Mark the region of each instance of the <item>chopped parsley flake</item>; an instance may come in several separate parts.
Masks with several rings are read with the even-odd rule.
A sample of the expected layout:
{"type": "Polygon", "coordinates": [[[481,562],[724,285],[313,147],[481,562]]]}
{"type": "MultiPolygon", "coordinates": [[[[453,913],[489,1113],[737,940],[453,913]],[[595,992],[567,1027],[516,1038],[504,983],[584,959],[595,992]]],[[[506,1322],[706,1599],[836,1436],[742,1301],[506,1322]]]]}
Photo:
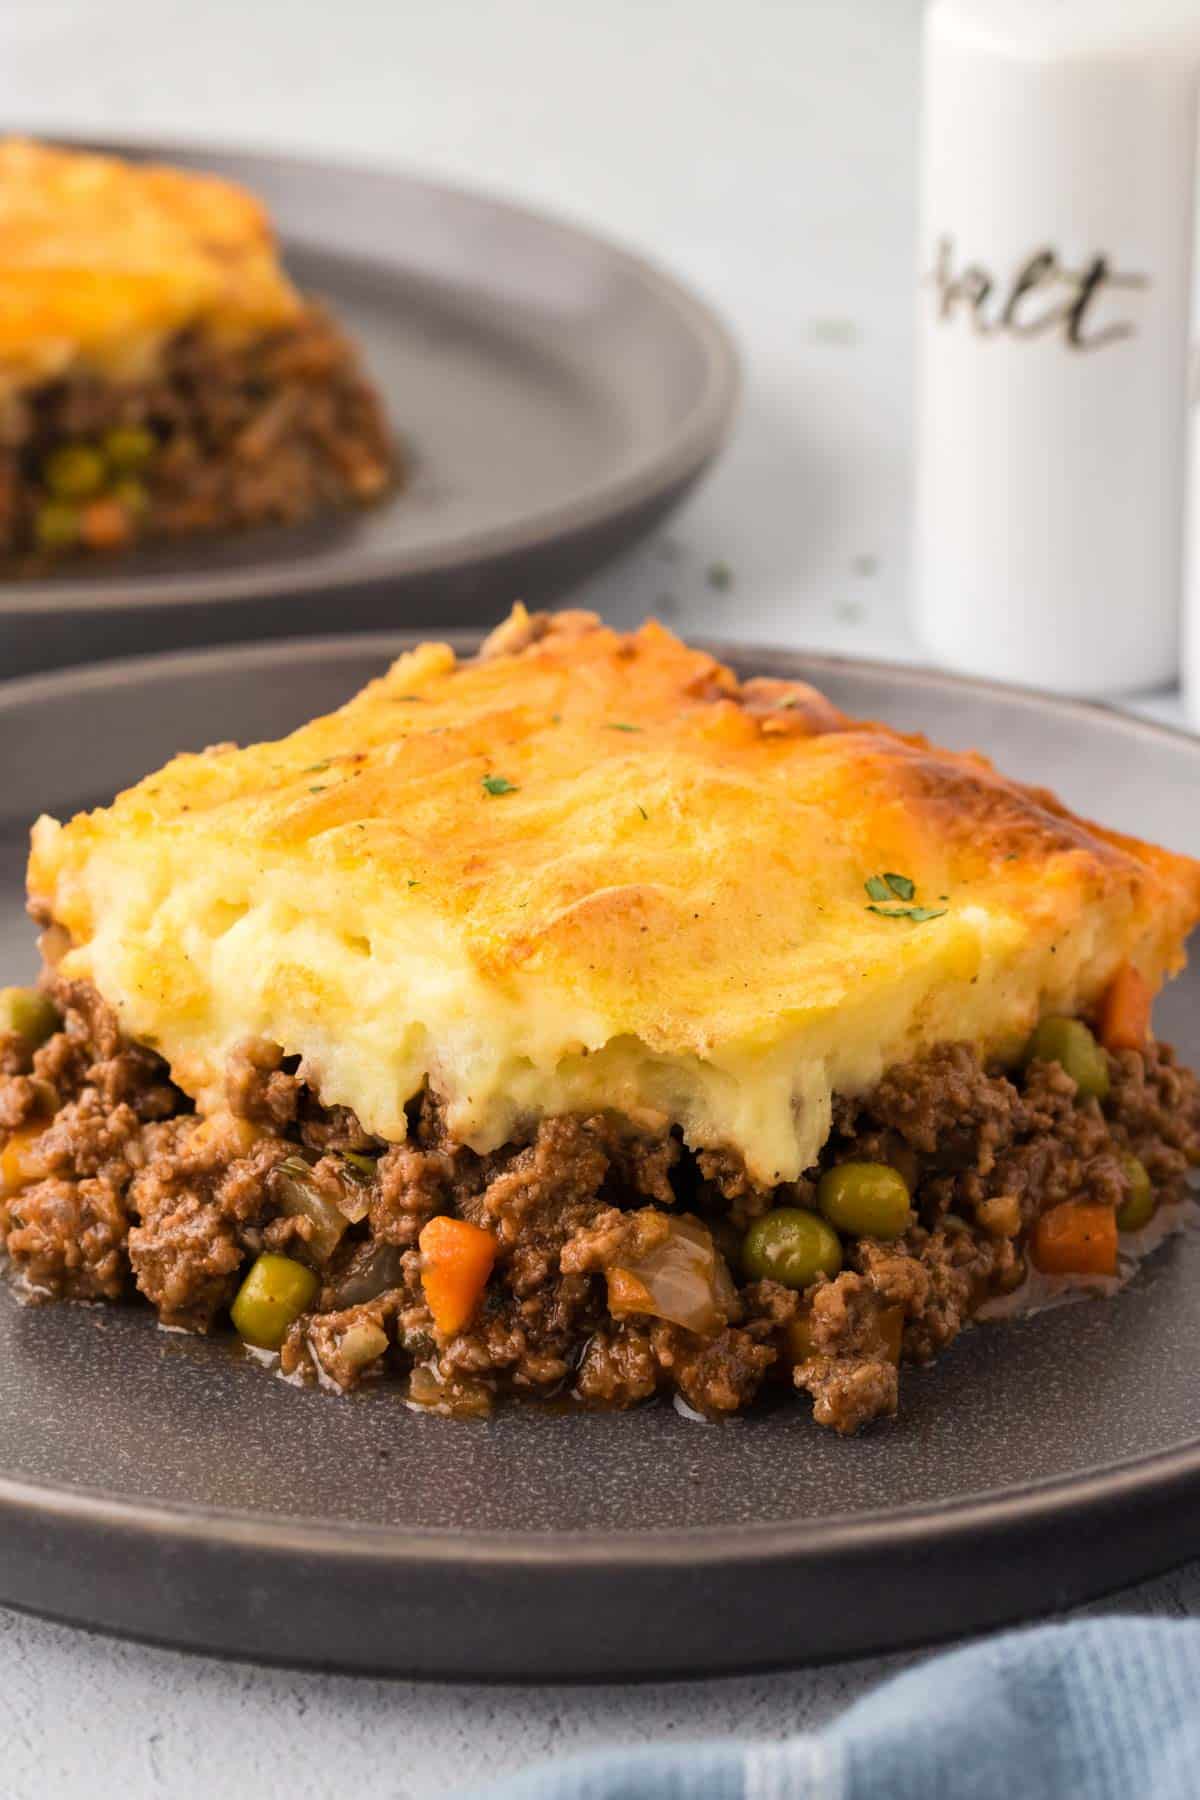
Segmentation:
{"type": "Polygon", "coordinates": [[[732,570],[727,562],[717,561],[709,565],[707,572],[707,578],[710,586],[719,591],[726,591],[732,586],[733,580],[732,570]]]}
{"type": "Polygon", "coordinates": [[[866,910],[888,919],[904,919],[914,923],[919,923],[945,916],[947,908],[930,908],[922,906],[902,907],[885,907],[871,903],[866,910]]]}
{"type": "MultiPolygon", "coordinates": [[[[864,886],[870,900],[877,903],[889,903],[894,899],[909,903],[916,898],[916,887],[912,879],[902,874],[886,872],[872,876],[865,881],[864,886]]],[[[909,916],[903,910],[887,912],[883,916],[909,916]]],[[[878,912],[880,906],[876,905],[867,909],[878,912]]]]}
{"type": "Polygon", "coordinates": [[[518,785],[511,782],[505,777],[488,775],[482,778],[482,787],[489,796],[500,796],[512,792],[519,791],[518,785]]]}
{"type": "Polygon", "coordinates": [[[648,814],[645,809],[641,804],[637,804],[637,809],[643,820],[648,820],[648,814]]]}
{"type": "Polygon", "coordinates": [[[606,725],[606,729],[628,733],[635,733],[640,732],[643,728],[635,724],[626,722],[612,722],[606,725]]]}
{"type": "Polygon", "coordinates": [[[411,878],[407,882],[408,889],[412,889],[420,885],[419,881],[411,878]]]}
{"type": "Polygon", "coordinates": [[[323,772],[331,766],[332,759],[325,759],[308,766],[300,772],[306,773],[315,772],[323,772]]]}
{"type": "Polygon", "coordinates": [[[326,790],[329,784],[318,784],[313,786],[310,786],[308,791],[311,793],[318,793],[326,790]]]}

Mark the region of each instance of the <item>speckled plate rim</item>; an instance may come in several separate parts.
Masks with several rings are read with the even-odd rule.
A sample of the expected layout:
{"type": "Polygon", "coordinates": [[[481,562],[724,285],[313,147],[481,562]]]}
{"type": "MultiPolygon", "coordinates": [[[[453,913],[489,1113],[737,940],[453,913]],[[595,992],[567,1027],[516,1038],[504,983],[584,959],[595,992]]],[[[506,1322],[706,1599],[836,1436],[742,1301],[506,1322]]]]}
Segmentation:
{"type": "MultiPolygon", "coordinates": [[[[147,576],[131,571],[126,581],[116,563],[107,582],[60,580],[45,588],[30,580],[0,585],[0,617],[157,608],[198,601],[227,604],[278,593],[283,579],[293,592],[319,592],[345,584],[365,586],[395,577],[427,574],[519,554],[552,541],[571,538],[668,495],[698,473],[719,453],[731,431],[741,390],[741,369],[733,338],[716,312],[686,285],[648,259],[583,226],[473,187],[441,182],[397,169],[334,156],[319,159],[231,144],[184,139],[77,137],[51,132],[51,141],[118,155],[233,159],[244,166],[246,183],[253,185],[255,166],[285,165],[293,176],[343,177],[348,182],[395,183],[435,207],[472,204],[520,221],[563,247],[601,256],[637,282],[663,311],[673,314],[703,358],[703,371],[690,412],[668,441],[577,498],[524,516],[519,521],[460,532],[420,551],[354,549],[343,578],[331,578],[328,569],[306,572],[303,559],[205,571],[201,548],[195,571],[147,576]]],[[[313,238],[305,247],[326,248],[313,238]]]]}
{"type": "MultiPolygon", "coordinates": [[[[657,1532],[463,1532],[454,1528],[369,1526],[355,1521],[324,1522],[286,1515],[255,1515],[205,1506],[130,1501],[84,1485],[70,1491],[0,1475],[0,1516],[19,1510],[115,1529],[153,1530],[182,1539],[388,1563],[406,1560],[511,1567],[556,1566],[568,1550],[573,1562],[599,1567],[667,1567],[825,1559],[849,1550],[906,1549],[924,1541],[932,1522],[940,1543],[952,1535],[971,1540],[1061,1516],[1065,1502],[1074,1521],[1091,1511],[1135,1503],[1170,1489],[1177,1501],[1200,1494],[1200,1438],[1169,1449],[1079,1475],[1023,1484],[1001,1494],[825,1517],[817,1539],[810,1524],[749,1523],[720,1527],[667,1527],[657,1532]]],[[[1180,1561],[1195,1553],[1184,1547],[1180,1561]]]]}
{"type": "MultiPolygon", "coordinates": [[[[507,1644],[426,1641],[420,1657],[360,1649],[354,1637],[331,1642],[324,1666],[463,1679],[577,1679],[708,1674],[894,1649],[1053,1610],[1176,1566],[1200,1549],[1200,1533],[1180,1533],[1179,1517],[1196,1517],[1200,1494],[1200,1432],[1168,1447],[1078,1472],[948,1500],[907,1505],[800,1521],[622,1531],[510,1532],[387,1526],[129,1499],[84,1486],[67,1489],[0,1475],[0,1600],[84,1625],[182,1647],[284,1662],[315,1660],[270,1647],[248,1622],[234,1632],[191,1620],[205,1590],[193,1585],[166,1624],[122,1604],[129,1558],[147,1556],[176,1574],[191,1551],[208,1570],[233,1568],[279,1597],[301,1568],[319,1593],[313,1604],[327,1620],[369,1603],[378,1581],[401,1579],[417,1610],[441,1594],[450,1568],[509,1609],[506,1628],[527,1647],[514,1658],[507,1644]],[[922,1578],[929,1600],[919,1618],[906,1611],[885,1628],[835,1620],[820,1653],[779,1644],[766,1630],[743,1630],[730,1649],[712,1646],[711,1612],[736,1608],[750,1574],[768,1580],[781,1599],[879,1582],[897,1557],[906,1564],[905,1591],[922,1578]],[[551,1617],[542,1583],[522,1580],[536,1571],[551,1580],[558,1606],[612,1607],[609,1584],[627,1573],[673,1608],[673,1636],[647,1630],[643,1642],[580,1661],[549,1638],[544,1654],[527,1646],[551,1617]],[[58,1533],[99,1584],[95,1602],[57,1601],[47,1587],[60,1575],[58,1533]],[[964,1589],[971,1593],[969,1625],[963,1625],[964,1589]]],[[[1129,740],[1167,740],[1200,762],[1200,739],[1185,731],[1089,702],[910,665],[711,640],[704,645],[737,666],[799,678],[848,673],[909,682],[934,693],[994,695],[1070,718],[1097,718],[1129,740]]],[[[149,669],[184,676],[218,671],[234,656],[242,666],[397,655],[427,634],[405,632],[312,638],[281,644],[170,653],[0,682],[0,711],[86,688],[120,689],[144,681],[149,669]]],[[[443,633],[460,652],[476,648],[479,633],[443,633]]]]}

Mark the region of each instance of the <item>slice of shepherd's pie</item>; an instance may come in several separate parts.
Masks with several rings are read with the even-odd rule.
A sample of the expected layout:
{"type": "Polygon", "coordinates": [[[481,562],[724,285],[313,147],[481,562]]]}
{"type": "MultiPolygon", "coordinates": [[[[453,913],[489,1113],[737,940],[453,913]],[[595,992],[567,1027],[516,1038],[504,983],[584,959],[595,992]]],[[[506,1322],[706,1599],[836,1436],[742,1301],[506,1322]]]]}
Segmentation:
{"type": "Polygon", "coordinates": [[[737,1410],[778,1377],[813,1395],[817,1420],[845,1432],[896,1407],[898,1363],[931,1358],[979,1311],[1018,1305],[1048,1281],[1110,1285],[1183,1213],[1186,1169],[1200,1159],[1200,1086],[1149,1033],[1150,1002],[1200,913],[1200,864],[1077,820],[1047,793],[1007,782],[985,760],[850,720],[805,685],[736,676],[654,624],[622,637],[583,613],[531,619],[519,611],[470,662],[433,643],[407,656],[340,710],[275,743],[180,756],[100,812],[36,824],[28,881],[48,965],[40,991],[10,990],[0,1099],[3,1230],[11,1265],[30,1295],[117,1298],[138,1289],[169,1325],[204,1331],[224,1316],[293,1375],[345,1388],[392,1369],[415,1404],[483,1412],[497,1395],[570,1393],[589,1405],[625,1405],[665,1390],[708,1416],[737,1410]]]}
{"type": "Polygon", "coordinates": [[[34,572],[72,550],[114,550],[145,539],[300,518],[377,497],[393,478],[393,457],[381,411],[352,347],[320,308],[299,295],[281,269],[269,220],[256,199],[213,176],[11,139],[0,142],[0,560],[34,572]]]}

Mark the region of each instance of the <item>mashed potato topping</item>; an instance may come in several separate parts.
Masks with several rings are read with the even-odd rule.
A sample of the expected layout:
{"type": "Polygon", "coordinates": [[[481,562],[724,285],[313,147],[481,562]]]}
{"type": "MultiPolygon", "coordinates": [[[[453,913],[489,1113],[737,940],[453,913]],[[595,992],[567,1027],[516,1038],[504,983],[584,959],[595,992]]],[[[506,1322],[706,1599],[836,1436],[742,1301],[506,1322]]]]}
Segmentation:
{"type": "Polygon", "coordinates": [[[1182,939],[1200,914],[1200,865],[1075,819],[1050,796],[1003,780],[984,760],[849,720],[803,684],[746,681],[653,623],[623,637],[580,613],[533,621],[518,612],[478,660],[460,662],[444,644],[420,647],[342,708],[278,742],[181,756],[103,809],[62,824],[43,817],[35,827],[28,882],[35,905],[70,933],[63,973],[93,981],[133,1038],[154,1044],[201,1107],[217,1105],[230,1047],[254,1035],[296,1054],[325,1104],[348,1104],[371,1132],[403,1139],[406,1103],[427,1081],[446,1098],[450,1131],[479,1150],[497,1146],[526,1118],[595,1108],[679,1126],[692,1147],[731,1147],[764,1184],[793,1178],[813,1162],[829,1130],[833,1093],[864,1093],[887,1068],[949,1038],[1012,1055],[1044,1012],[1087,1013],[1125,960],[1156,986],[1183,963],[1182,939]]]}
{"type": "Polygon", "coordinates": [[[195,325],[233,342],[290,323],[300,315],[300,299],[280,268],[270,221],[257,201],[238,187],[208,175],[10,139],[0,142],[0,398],[9,390],[53,379],[81,366],[109,378],[145,379],[161,346],[176,332],[195,325]]]}

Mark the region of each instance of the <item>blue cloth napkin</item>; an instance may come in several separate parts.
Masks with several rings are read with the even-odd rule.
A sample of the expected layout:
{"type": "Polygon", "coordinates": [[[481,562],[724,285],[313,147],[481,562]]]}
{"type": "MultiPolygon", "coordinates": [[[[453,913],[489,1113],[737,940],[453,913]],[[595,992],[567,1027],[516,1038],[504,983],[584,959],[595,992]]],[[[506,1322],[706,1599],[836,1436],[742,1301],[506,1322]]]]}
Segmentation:
{"type": "Polygon", "coordinates": [[[819,1733],[778,1743],[715,1742],[646,1750],[623,1749],[541,1766],[488,1790],[489,1800],[1065,1800],[1196,1800],[1200,1793],[1200,1624],[1116,1617],[1011,1633],[930,1660],[883,1685],[819,1733]]]}

